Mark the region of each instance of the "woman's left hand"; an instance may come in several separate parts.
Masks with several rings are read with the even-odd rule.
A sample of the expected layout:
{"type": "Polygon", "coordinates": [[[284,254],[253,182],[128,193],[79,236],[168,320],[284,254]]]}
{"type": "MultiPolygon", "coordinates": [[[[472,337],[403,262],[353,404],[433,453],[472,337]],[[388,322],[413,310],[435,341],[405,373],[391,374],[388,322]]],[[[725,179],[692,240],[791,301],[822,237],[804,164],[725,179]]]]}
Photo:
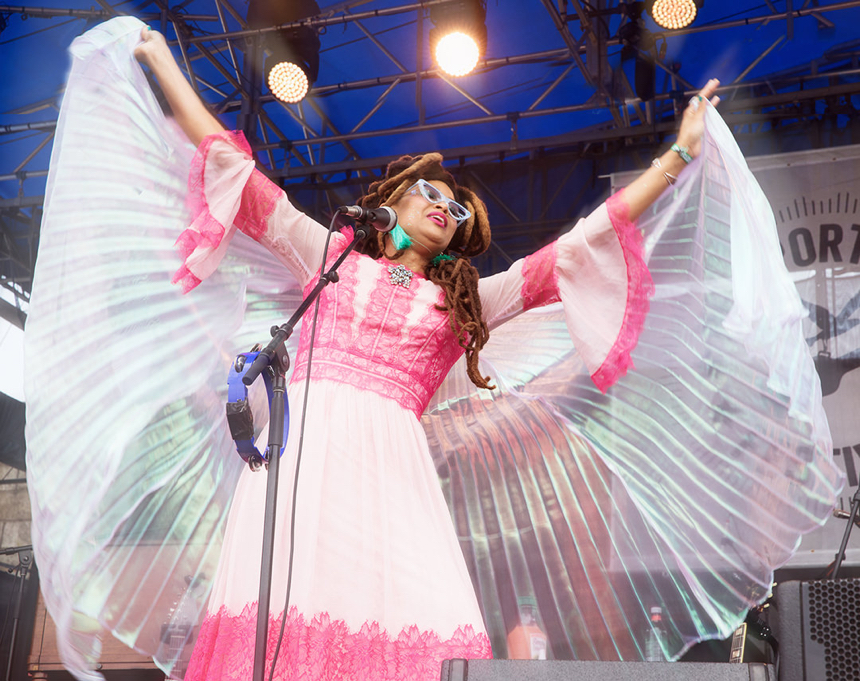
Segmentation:
{"type": "Polygon", "coordinates": [[[153,69],[157,68],[158,64],[158,59],[166,56],[172,59],[169,48],[163,35],[149,26],[145,26],[140,32],[141,42],[135,47],[133,52],[135,59],[153,69]]]}
{"type": "Polygon", "coordinates": [[[719,80],[711,79],[690,101],[684,112],[677,138],[678,145],[687,148],[692,157],[697,157],[701,150],[701,143],[704,130],[704,122],[705,102],[709,101],[715,107],[721,99],[714,94],[719,84],[719,80]]]}

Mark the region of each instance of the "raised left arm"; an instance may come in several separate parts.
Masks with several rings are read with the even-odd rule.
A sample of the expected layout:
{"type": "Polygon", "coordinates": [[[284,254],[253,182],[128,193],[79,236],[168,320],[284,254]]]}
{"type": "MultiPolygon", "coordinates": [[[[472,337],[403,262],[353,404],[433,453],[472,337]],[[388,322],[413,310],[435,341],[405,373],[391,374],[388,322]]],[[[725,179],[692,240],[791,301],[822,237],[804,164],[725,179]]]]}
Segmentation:
{"type": "MultiPolygon", "coordinates": [[[[624,189],[623,198],[629,210],[628,219],[634,221],[661,195],[668,185],[665,173],[676,179],[688,163],[677,151],[670,150],[659,156],[655,163],[624,189]]],[[[677,145],[685,150],[693,159],[701,152],[701,143],[704,127],[704,100],[709,100],[715,107],[721,99],[714,94],[719,84],[718,79],[711,79],[685,109],[677,138],[677,145]]]]}

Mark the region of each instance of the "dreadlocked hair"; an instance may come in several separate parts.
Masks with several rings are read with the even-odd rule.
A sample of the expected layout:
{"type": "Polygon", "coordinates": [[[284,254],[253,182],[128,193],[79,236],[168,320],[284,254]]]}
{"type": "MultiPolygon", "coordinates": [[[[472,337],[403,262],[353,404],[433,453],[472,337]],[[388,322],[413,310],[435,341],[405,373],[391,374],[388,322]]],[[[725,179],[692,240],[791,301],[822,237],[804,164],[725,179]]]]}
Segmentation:
{"type": "MultiPolygon", "coordinates": [[[[436,307],[440,310],[447,312],[450,325],[466,355],[468,376],[475,385],[481,388],[493,389],[488,377],[481,376],[478,365],[479,353],[489,339],[489,330],[483,319],[478,287],[479,275],[468,259],[483,252],[490,246],[490,226],[485,204],[467,187],[458,185],[452,175],[442,165],[442,156],[438,153],[429,153],[419,156],[403,156],[388,165],[385,177],[371,184],[366,195],[359,200],[359,205],[366,208],[375,208],[396,203],[418,179],[444,182],[450,187],[456,200],[471,212],[471,216],[458,227],[445,253],[454,258],[427,265],[424,273],[428,279],[442,288],[444,293],[443,304],[436,307]]],[[[385,248],[384,233],[376,233],[376,239],[366,239],[355,249],[374,258],[381,258],[385,248]]]]}

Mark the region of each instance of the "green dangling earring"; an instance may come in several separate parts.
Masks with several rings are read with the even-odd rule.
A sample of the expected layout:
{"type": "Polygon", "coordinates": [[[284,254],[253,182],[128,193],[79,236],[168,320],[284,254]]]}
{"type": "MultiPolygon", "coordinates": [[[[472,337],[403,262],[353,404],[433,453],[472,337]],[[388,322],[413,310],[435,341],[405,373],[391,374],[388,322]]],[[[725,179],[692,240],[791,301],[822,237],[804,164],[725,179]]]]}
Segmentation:
{"type": "Polygon", "coordinates": [[[404,250],[412,245],[412,238],[406,233],[398,222],[394,228],[388,233],[396,250],[404,250]]]}
{"type": "Polygon", "coordinates": [[[448,254],[440,253],[431,260],[430,263],[431,266],[437,266],[444,261],[449,261],[454,260],[454,257],[448,254]]]}

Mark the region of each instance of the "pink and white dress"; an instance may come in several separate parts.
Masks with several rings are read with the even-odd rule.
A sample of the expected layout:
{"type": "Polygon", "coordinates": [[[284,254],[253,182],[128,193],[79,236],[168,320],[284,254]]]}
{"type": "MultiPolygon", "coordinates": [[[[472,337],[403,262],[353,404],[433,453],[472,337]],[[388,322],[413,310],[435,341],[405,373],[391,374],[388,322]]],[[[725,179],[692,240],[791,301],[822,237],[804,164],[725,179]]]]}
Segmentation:
{"type": "MultiPolygon", "coordinates": [[[[293,421],[281,469],[268,656],[270,660],[284,615],[290,531],[289,513],[301,423],[298,418],[304,397],[308,404],[298,488],[295,558],[286,628],[275,672],[276,679],[436,680],[444,658],[491,658],[492,648],[420,419],[437,389],[463,353],[446,315],[436,307],[443,302],[443,290],[416,271],[407,285],[393,283],[390,272],[397,264],[352,252],[338,270],[340,280],[322,291],[308,394],[304,396],[312,312],[306,313],[289,390],[293,421]]],[[[604,205],[563,239],[479,284],[484,316],[491,330],[524,310],[569,296],[601,312],[590,316],[585,309],[571,311],[570,326],[587,348],[595,379],[606,386],[623,370],[647,305],[650,280],[630,223],[611,219],[604,205]]],[[[285,194],[256,171],[243,136],[224,133],[205,139],[193,164],[191,186],[198,191],[200,210],[192,228],[179,240],[188,258],[178,277],[188,289],[209,273],[223,248],[224,224],[233,223],[279,256],[306,291],[316,283],[327,231],[292,206],[285,194]]],[[[259,560],[267,476],[247,470],[241,476],[230,513],[219,570],[186,679],[246,679],[251,673],[257,608],[259,560]]],[[[329,265],[346,248],[350,237],[336,233],[328,253],[329,265]]]]}
{"type": "MultiPolygon", "coordinates": [[[[633,228],[624,219],[623,193],[609,200],[552,245],[479,284],[483,307],[492,331],[479,365],[499,390],[477,390],[467,378],[446,320],[434,308],[440,291],[416,273],[408,287],[391,286],[386,263],[354,254],[325,292],[313,363],[298,495],[296,562],[286,635],[275,678],[435,679],[444,657],[506,656],[506,636],[518,623],[518,599],[536,601],[549,656],[559,659],[641,660],[651,631],[650,609],[662,607],[667,658],[674,659],[697,640],[727,637],[770,590],[774,569],[788,561],[803,536],[827,520],[844,480],[834,462],[817,374],[803,337],[807,314],[780,256],[772,212],[723,120],[708,106],[702,153],[633,228]],[[636,232],[643,232],[644,269],[636,232]]],[[[121,16],[91,29],[72,45],[73,61],[56,131],[25,338],[28,488],[32,510],[32,537],[44,600],[55,622],[63,661],[80,681],[98,681],[102,639],[110,635],[150,656],[173,677],[243,679],[250,676],[265,475],[244,472],[225,423],[226,375],[235,358],[291,313],[319,267],[324,229],[294,208],[254,167],[240,139],[227,134],[208,140],[198,153],[161,110],[133,54],[143,24],[121,16]],[[175,284],[177,234],[186,258],[175,284]]],[[[272,619],[282,621],[289,499],[307,352],[304,326],[290,389],[293,418],[288,452],[283,460],[272,619]]]]}

